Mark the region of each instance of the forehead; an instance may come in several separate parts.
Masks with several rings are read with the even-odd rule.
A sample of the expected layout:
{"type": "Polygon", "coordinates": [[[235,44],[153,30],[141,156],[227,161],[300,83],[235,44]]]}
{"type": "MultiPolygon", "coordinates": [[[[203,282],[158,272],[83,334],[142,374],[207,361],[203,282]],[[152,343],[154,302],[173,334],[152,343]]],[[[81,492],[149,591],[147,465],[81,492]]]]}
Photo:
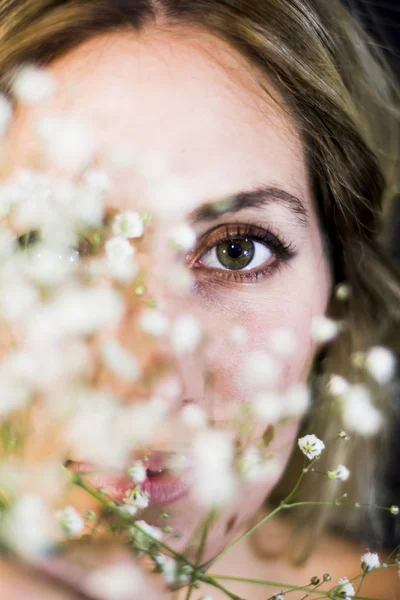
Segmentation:
{"type": "MultiPolygon", "coordinates": [[[[54,62],[49,69],[56,82],[56,90],[50,99],[37,108],[19,107],[11,134],[12,141],[18,148],[18,162],[29,155],[34,123],[44,115],[66,115],[89,123],[95,139],[96,155],[104,157],[120,148],[137,156],[158,155],[166,164],[168,172],[186,185],[195,204],[213,198],[223,197],[241,189],[268,183],[282,185],[289,191],[307,198],[308,190],[302,148],[293,123],[287,112],[273,101],[260,85],[260,77],[244,58],[225,42],[206,32],[175,27],[173,31],[120,32],[93,38],[54,62]]],[[[118,180],[119,191],[125,196],[128,189],[140,189],[147,184],[131,170],[118,180]]],[[[274,88],[264,79],[264,85],[275,94],[274,88]]]]}

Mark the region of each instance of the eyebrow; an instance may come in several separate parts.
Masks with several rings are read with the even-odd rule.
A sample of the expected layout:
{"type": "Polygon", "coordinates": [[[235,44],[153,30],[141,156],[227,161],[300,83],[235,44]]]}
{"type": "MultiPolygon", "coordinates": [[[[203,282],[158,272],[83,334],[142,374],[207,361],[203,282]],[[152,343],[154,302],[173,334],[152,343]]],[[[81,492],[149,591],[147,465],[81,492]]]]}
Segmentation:
{"type": "Polygon", "coordinates": [[[223,215],[228,214],[235,213],[245,209],[252,208],[260,209],[271,204],[278,204],[289,210],[295,217],[301,226],[306,227],[309,222],[309,214],[304,201],[287,191],[281,188],[272,186],[260,186],[252,190],[242,191],[233,195],[214,201],[207,202],[196,209],[190,214],[190,222],[193,224],[205,221],[208,222],[216,219],[223,215]]]}

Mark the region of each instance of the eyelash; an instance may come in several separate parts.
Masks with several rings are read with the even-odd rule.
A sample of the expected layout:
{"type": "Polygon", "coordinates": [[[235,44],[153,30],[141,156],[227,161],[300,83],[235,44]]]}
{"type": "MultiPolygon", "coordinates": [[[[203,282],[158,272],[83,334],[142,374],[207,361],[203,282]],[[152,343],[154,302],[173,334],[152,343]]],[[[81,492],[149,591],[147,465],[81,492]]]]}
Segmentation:
{"type": "Polygon", "coordinates": [[[297,255],[297,250],[294,245],[283,240],[278,234],[274,233],[269,229],[266,229],[250,224],[236,223],[217,227],[203,236],[200,240],[199,245],[199,249],[192,254],[189,258],[189,265],[193,268],[200,271],[207,272],[213,271],[213,275],[223,279],[239,282],[252,283],[271,275],[281,268],[297,255]],[[253,270],[242,270],[214,269],[200,265],[196,266],[199,260],[208,252],[222,243],[245,237],[253,241],[262,243],[271,250],[275,259],[273,263],[263,268],[259,267],[253,270]]]}

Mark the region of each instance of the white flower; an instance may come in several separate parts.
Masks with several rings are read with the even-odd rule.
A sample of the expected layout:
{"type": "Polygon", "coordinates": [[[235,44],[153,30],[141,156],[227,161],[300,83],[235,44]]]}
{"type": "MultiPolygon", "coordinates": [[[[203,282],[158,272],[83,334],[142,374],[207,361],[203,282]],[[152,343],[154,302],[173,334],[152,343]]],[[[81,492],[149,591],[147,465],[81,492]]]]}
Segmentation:
{"type": "Polygon", "coordinates": [[[139,318],[139,326],[141,330],[145,333],[154,337],[158,337],[166,334],[168,330],[169,326],[169,322],[167,318],[164,314],[159,311],[155,309],[147,309],[142,312],[139,318]]]}
{"type": "Polygon", "coordinates": [[[380,560],[378,554],[376,553],[367,552],[361,556],[361,565],[364,572],[368,572],[380,566],[380,560]]]}
{"type": "Polygon", "coordinates": [[[282,374],[282,364],[273,358],[261,351],[255,351],[247,354],[244,363],[244,376],[248,382],[254,386],[260,386],[264,385],[269,386],[273,386],[277,384],[282,374]]]}
{"type": "Polygon", "coordinates": [[[223,505],[231,501],[236,492],[237,482],[233,470],[233,462],[234,450],[231,436],[225,431],[212,429],[197,434],[192,447],[193,464],[191,493],[195,501],[202,506],[210,507],[223,505]]]}
{"type": "Polygon", "coordinates": [[[339,331],[338,324],[330,318],[323,316],[315,316],[312,320],[312,326],[311,331],[313,340],[317,342],[324,343],[333,340],[337,335],[339,331]]]}
{"type": "Polygon", "coordinates": [[[311,395],[310,390],[307,384],[297,383],[287,389],[284,396],[283,413],[284,417],[294,418],[303,416],[305,412],[309,409],[311,402],[311,395]]]}
{"type": "Polygon", "coordinates": [[[137,381],[140,375],[140,368],[136,357],[122,346],[115,338],[104,341],[100,348],[100,354],[104,363],[117,375],[127,382],[133,382],[137,381]]]}
{"type": "Polygon", "coordinates": [[[186,315],[182,315],[173,322],[170,332],[171,344],[177,354],[184,354],[193,352],[201,341],[202,331],[199,321],[192,315],[188,314],[186,315]]]}
{"type": "Polygon", "coordinates": [[[335,599],[351,600],[351,598],[355,595],[355,591],[354,588],[351,583],[349,583],[348,579],[345,577],[339,579],[338,584],[339,582],[339,587],[338,587],[336,592],[335,599]]]}
{"type": "Polygon", "coordinates": [[[335,469],[328,471],[327,475],[329,479],[336,479],[341,481],[345,481],[349,478],[350,474],[349,470],[346,466],[339,464],[335,469]]]}
{"type": "Polygon", "coordinates": [[[309,434],[298,439],[298,445],[301,451],[311,460],[319,457],[324,449],[326,445],[318,437],[313,434],[309,434]]]}
{"type": "Polygon", "coordinates": [[[190,250],[194,246],[196,239],[196,233],[188,224],[183,224],[170,231],[169,238],[174,247],[184,250],[190,250]]]}
{"type": "Polygon", "coordinates": [[[159,544],[157,543],[163,539],[163,533],[160,529],[150,525],[146,522],[142,520],[138,521],[135,521],[134,525],[129,529],[130,534],[136,548],[142,551],[147,551],[154,546],[159,544]]]}
{"type": "Polygon", "coordinates": [[[5,134],[12,117],[12,109],[11,104],[7,98],[2,94],[0,94],[0,137],[3,137],[5,134]]]}
{"type": "Polygon", "coordinates": [[[348,382],[342,377],[338,375],[332,375],[328,383],[328,390],[331,395],[336,396],[341,396],[345,394],[349,390],[350,386],[349,382],[348,382]]]}
{"type": "Polygon", "coordinates": [[[90,169],[85,174],[85,182],[91,187],[103,193],[109,191],[111,188],[111,184],[109,176],[107,172],[95,169],[90,169]]]}
{"type": "Polygon", "coordinates": [[[118,214],[114,219],[112,227],[113,234],[116,236],[120,236],[124,238],[140,238],[143,234],[144,228],[143,221],[139,213],[132,211],[125,211],[118,214]]]}
{"type": "Polygon", "coordinates": [[[93,135],[87,124],[67,117],[49,116],[39,120],[37,124],[37,131],[39,135],[44,143],[48,160],[52,162],[55,166],[73,170],[81,168],[88,164],[93,154],[93,135]]]}
{"type": "Polygon", "coordinates": [[[242,326],[238,324],[234,324],[231,328],[228,334],[228,340],[236,344],[243,344],[248,341],[248,333],[246,329],[242,326]]]}
{"type": "Polygon", "coordinates": [[[34,104],[47,99],[52,93],[55,87],[54,81],[48,72],[33,65],[27,65],[21,69],[13,79],[12,86],[12,90],[17,99],[22,102],[29,104],[34,104]]]}
{"type": "Polygon", "coordinates": [[[179,583],[181,584],[188,583],[191,575],[192,575],[192,569],[189,564],[181,563],[172,558],[167,556],[163,556],[162,570],[165,580],[167,584],[171,585],[179,583]]]}
{"type": "Polygon", "coordinates": [[[398,515],[400,510],[398,506],[394,505],[393,504],[390,508],[390,510],[391,514],[396,515],[398,515]]]}
{"type": "Polygon", "coordinates": [[[281,356],[289,356],[294,353],[298,346],[298,342],[293,332],[289,330],[280,328],[273,330],[270,335],[270,346],[273,352],[281,356]]]}
{"type": "Polygon", "coordinates": [[[74,507],[69,506],[64,509],[56,512],[56,517],[60,525],[67,535],[73,537],[77,536],[83,531],[84,527],[84,520],[74,507]]]}
{"type": "Polygon", "coordinates": [[[284,594],[278,594],[273,597],[273,600],[285,600],[284,594]]]}
{"type": "Polygon", "coordinates": [[[281,420],[283,408],[283,397],[277,392],[270,391],[265,392],[261,391],[255,394],[251,403],[251,409],[254,415],[264,423],[269,424],[276,424],[281,420]]]}
{"type": "Polygon", "coordinates": [[[381,385],[387,384],[394,376],[396,369],[396,359],[393,353],[386,348],[377,346],[372,348],[366,353],[365,366],[372,377],[381,385]]]}
{"type": "Polygon", "coordinates": [[[30,559],[34,558],[47,551],[55,540],[55,521],[52,517],[49,509],[41,496],[30,493],[19,497],[2,519],[0,527],[0,536],[4,543],[19,554],[30,559]]]}
{"type": "Polygon", "coordinates": [[[106,242],[105,246],[106,254],[109,260],[113,260],[124,259],[129,257],[133,257],[135,253],[135,249],[131,245],[127,239],[120,237],[113,237],[106,242]]]}
{"type": "Polygon", "coordinates": [[[148,507],[149,502],[150,495],[141,489],[140,485],[138,485],[132,490],[127,490],[124,500],[124,504],[135,507],[138,510],[142,510],[148,507]]]}
{"type": "Polygon", "coordinates": [[[364,386],[360,385],[355,385],[350,387],[349,391],[344,395],[342,410],[342,416],[345,427],[350,430],[365,436],[372,436],[378,433],[383,423],[383,419],[381,413],[373,406],[370,394],[364,386]]]}
{"type": "Polygon", "coordinates": [[[193,403],[191,403],[184,406],[181,410],[179,414],[181,421],[187,426],[193,428],[198,428],[205,427],[207,423],[208,417],[206,412],[201,407],[193,403]]]}
{"type": "Polygon", "coordinates": [[[136,461],[128,468],[127,473],[134,483],[139,484],[143,483],[147,477],[147,472],[145,467],[142,461],[136,461]]]}
{"type": "Polygon", "coordinates": [[[64,252],[41,244],[36,247],[30,253],[25,256],[25,260],[23,264],[24,269],[28,277],[34,282],[39,285],[46,286],[53,286],[58,285],[65,281],[72,274],[74,267],[73,255],[69,252],[64,252]]]}
{"type": "Polygon", "coordinates": [[[134,597],[144,597],[143,593],[145,589],[143,577],[139,569],[130,563],[128,564],[120,563],[105,566],[89,574],[84,586],[85,590],[92,596],[104,600],[111,598],[114,600],[130,600],[134,597]]]}

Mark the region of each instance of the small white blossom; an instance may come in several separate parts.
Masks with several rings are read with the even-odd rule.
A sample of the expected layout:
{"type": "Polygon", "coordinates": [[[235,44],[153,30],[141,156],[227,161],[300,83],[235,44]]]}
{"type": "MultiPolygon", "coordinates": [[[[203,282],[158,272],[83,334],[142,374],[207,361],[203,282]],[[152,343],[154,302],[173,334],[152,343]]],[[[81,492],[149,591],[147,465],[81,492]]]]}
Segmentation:
{"type": "Polygon", "coordinates": [[[261,351],[255,351],[247,354],[244,363],[244,376],[247,382],[255,386],[273,386],[277,384],[281,376],[283,371],[281,362],[280,362],[261,351]]]}
{"type": "Polygon", "coordinates": [[[346,428],[361,435],[368,436],[372,436],[377,434],[381,428],[383,421],[381,413],[373,405],[369,391],[363,385],[353,385],[346,394],[343,400],[342,415],[343,421],[346,428]]]}
{"type": "Polygon", "coordinates": [[[242,326],[238,324],[234,324],[231,328],[228,334],[228,340],[236,344],[243,344],[247,342],[248,340],[248,333],[246,329],[242,326]]]}
{"type": "Polygon", "coordinates": [[[338,584],[339,582],[339,587],[338,587],[336,592],[335,599],[351,600],[351,598],[355,595],[355,591],[353,585],[348,581],[349,580],[345,577],[339,579],[338,584]]]}
{"type": "Polygon", "coordinates": [[[21,69],[13,79],[12,86],[12,91],[18,100],[27,104],[34,104],[45,100],[53,93],[55,86],[55,82],[48,72],[33,65],[27,65],[21,69]]]}
{"type": "Polygon", "coordinates": [[[284,417],[294,418],[303,416],[309,408],[311,404],[311,393],[307,384],[297,383],[287,389],[284,396],[283,413],[284,417]]]}
{"type": "Polygon", "coordinates": [[[139,238],[143,235],[144,227],[143,221],[139,213],[132,211],[125,211],[118,214],[114,219],[112,227],[112,231],[115,236],[119,236],[130,239],[133,238],[139,238]]]}
{"type": "Polygon", "coordinates": [[[127,491],[124,500],[124,504],[131,506],[133,506],[138,510],[142,510],[148,507],[149,503],[149,498],[150,498],[149,494],[143,491],[139,485],[138,485],[132,490],[127,491]]]}
{"type": "Polygon", "coordinates": [[[361,556],[361,565],[364,572],[369,572],[376,568],[380,566],[380,560],[378,554],[376,553],[367,552],[361,556]]]}
{"type": "Polygon", "coordinates": [[[169,328],[169,323],[168,319],[164,314],[159,311],[155,309],[147,309],[140,314],[139,321],[139,326],[141,330],[145,333],[154,337],[158,337],[166,334],[169,328]]]}
{"type": "Polygon", "coordinates": [[[73,537],[77,536],[83,532],[84,526],[84,520],[74,507],[69,506],[64,509],[56,512],[56,517],[60,525],[65,532],[68,536],[73,537]]]}
{"type": "Polygon", "coordinates": [[[328,383],[328,390],[331,395],[336,396],[341,396],[345,394],[349,390],[350,386],[349,382],[341,376],[337,375],[332,375],[328,383]]]}
{"type": "Polygon", "coordinates": [[[327,317],[323,316],[315,316],[312,320],[312,326],[311,331],[313,340],[320,343],[324,343],[333,340],[337,335],[339,331],[338,324],[333,320],[327,317]]]}
{"type": "Polygon", "coordinates": [[[270,335],[270,344],[271,350],[280,356],[289,356],[293,354],[296,350],[298,346],[298,342],[293,332],[287,329],[280,328],[272,331],[270,335]]]}
{"type": "Polygon", "coordinates": [[[284,594],[278,594],[273,597],[273,600],[285,600],[285,598],[284,594]]]}
{"type": "Polygon", "coordinates": [[[55,521],[50,512],[48,507],[41,496],[30,493],[29,494],[21,495],[2,519],[0,527],[0,536],[5,544],[21,555],[30,559],[35,558],[49,549],[55,540],[55,521]]]}
{"type": "Polygon", "coordinates": [[[187,426],[193,428],[201,428],[206,426],[208,419],[206,411],[196,404],[191,403],[184,406],[179,413],[181,421],[187,426]]]}
{"type": "Polygon", "coordinates": [[[183,224],[170,231],[169,238],[174,247],[184,250],[190,250],[194,246],[196,239],[196,233],[189,225],[183,224]]]}
{"type": "Polygon", "coordinates": [[[128,474],[134,483],[139,484],[143,483],[147,477],[147,472],[145,467],[142,461],[135,461],[127,470],[128,474]]]}
{"type": "Polygon", "coordinates": [[[349,478],[350,474],[349,470],[346,466],[339,464],[335,469],[328,471],[327,475],[329,479],[336,479],[341,481],[345,481],[349,478]]]}
{"type": "Polygon", "coordinates": [[[125,564],[121,562],[113,565],[108,565],[101,568],[90,573],[84,584],[85,591],[94,597],[104,600],[111,598],[114,600],[130,600],[134,597],[144,597],[143,593],[145,589],[143,576],[138,568],[131,564],[125,564]]]}
{"type": "Polygon", "coordinates": [[[91,187],[103,193],[108,192],[111,188],[111,184],[109,176],[107,172],[96,169],[91,169],[86,172],[84,179],[87,184],[91,187]]]}
{"type": "Polygon", "coordinates": [[[104,364],[125,381],[129,382],[133,382],[137,381],[140,375],[140,368],[136,357],[122,346],[114,337],[103,342],[100,348],[100,354],[104,364]]]}
{"type": "Polygon", "coordinates": [[[381,385],[387,384],[394,376],[396,369],[396,359],[393,353],[386,348],[377,346],[372,348],[366,353],[365,366],[372,377],[381,385]]]}
{"type": "Polygon", "coordinates": [[[88,164],[92,156],[94,147],[93,140],[93,134],[90,130],[87,124],[67,117],[49,116],[39,120],[37,124],[37,132],[43,141],[48,159],[58,168],[75,170],[83,167],[88,164]]]}
{"type": "Polygon", "coordinates": [[[11,104],[7,98],[2,94],[0,94],[0,137],[4,136],[11,121],[12,115],[12,109],[11,104]]]}
{"type": "Polygon", "coordinates": [[[194,501],[203,506],[207,507],[220,506],[230,502],[236,493],[237,483],[233,469],[233,462],[234,450],[231,436],[225,431],[212,429],[197,434],[192,447],[193,467],[192,474],[193,482],[190,490],[194,501]]]}
{"type": "Polygon", "coordinates": [[[124,259],[129,257],[133,257],[135,253],[135,249],[131,245],[127,239],[120,237],[113,237],[106,242],[105,246],[106,254],[109,260],[113,260],[124,259]]]}
{"type": "Polygon", "coordinates": [[[171,342],[172,346],[177,354],[184,354],[193,352],[201,341],[202,331],[200,323],[193,315],[188,314],[186,315],[182,315],[173,322],[170,332],[171,342]]]}
{"type": "Polygon", "coordinates": [[[253,414],[264,423],[269,424],[276,424],[281,420],[283,412],[283,396],[277,392],[271,391],[267,391],[265,392],[261,391],[256,393],[251,403],[251,409],[253,414]]]}
{"type": "Polygon", "coordinates": [[[158,528],[150,525],[146,522],[142,520],[139,521],[135,521],[135,523],[129,530],[132,539],[137,549],[143,551],[147,551],[163,539],[163,532],[158,528]]]}
{"type": "Polygon", "coordinates": [[[313,434],[309,434],[298,439],[298,445],[301,451],[311,460],[319,457],[324,449],[326,445],[318,437],[313,434]]]}
{"type": "Polygon", "coordinates": [[[400,510],[398,506],[394,505],[393,504],[390,508],[390,510],[391,514],[396,515],[398,515],[400,510]]]}

